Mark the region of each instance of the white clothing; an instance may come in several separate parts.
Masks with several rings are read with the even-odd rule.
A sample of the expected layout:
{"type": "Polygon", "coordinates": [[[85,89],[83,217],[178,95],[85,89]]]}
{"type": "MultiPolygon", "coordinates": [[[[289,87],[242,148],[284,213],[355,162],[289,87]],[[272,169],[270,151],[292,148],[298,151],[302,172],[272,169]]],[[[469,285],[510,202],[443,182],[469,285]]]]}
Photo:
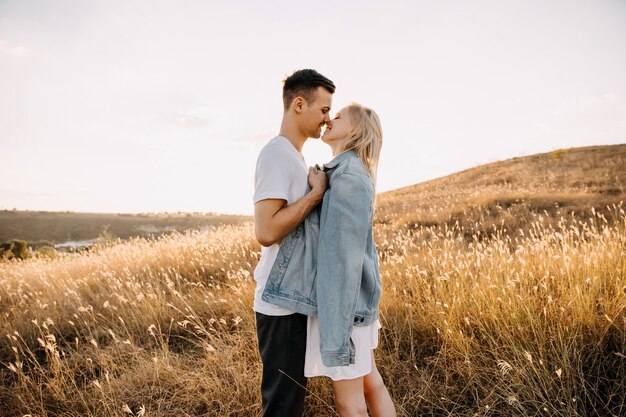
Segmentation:
{"type": "MultiPolygon", "coordinates": [[[[286,137],[278,136],[269,141],[262,149],[257,160],[255,175],[255,189],[253,199],[254,203],[266,199],[282,199],[287,201],[287,205],[294,203],[305,195],[308,178],[308,169],[303,156],[286,137]]],[[[268,247],[261,246],[261,257],[254,271],[256,286],[254,301],[254,310],[265,315],[278,316],[293,314],[294,311],[270,304],[262,300],[262,295],[266,282],[279,250],[280,244],[276,243],[268,247]]]]}
{"type": "Polygon", "coordinates": [[[333,381],[348,379],[353,379],[367,375],[372,371],[372,359],[373,351],[378,345],[378,330],[382,327],[378,319],[368,326],[353,326],[351,336],[355,346],[355,363],[347,366],[343,366],[325,367],[322,361],[320,349],[320,341],[319,318],[309,316],[307,324],[307,337],[305,363],[305,369],[304,373],[306,377],[323,376],[330,377],[333,381]]]}

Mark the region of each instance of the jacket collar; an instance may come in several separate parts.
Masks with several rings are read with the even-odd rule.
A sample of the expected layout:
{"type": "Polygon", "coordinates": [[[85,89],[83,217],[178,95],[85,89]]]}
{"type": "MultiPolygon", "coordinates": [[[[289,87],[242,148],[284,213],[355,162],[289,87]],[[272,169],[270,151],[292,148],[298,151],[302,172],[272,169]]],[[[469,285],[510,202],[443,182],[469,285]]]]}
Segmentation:
{"type": "Polygon", "coordinates": [[[338,166],[340,163],[348,158],[353,157],[358,157],[354,151],[354,150],[350,149],[341,153],[329,162],[323,165],[323,170],[326,171],[334,168],[338,166]]]}

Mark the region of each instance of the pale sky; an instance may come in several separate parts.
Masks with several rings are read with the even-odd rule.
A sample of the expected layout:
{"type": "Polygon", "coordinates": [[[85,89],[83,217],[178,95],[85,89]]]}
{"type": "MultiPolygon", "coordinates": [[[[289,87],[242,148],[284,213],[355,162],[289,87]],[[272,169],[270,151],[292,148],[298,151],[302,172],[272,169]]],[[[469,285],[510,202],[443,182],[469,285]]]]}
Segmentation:
{"type": "MultiPolygon", "coordinates": [[[[332,114],[352,100],[371,107],[380,115],[385,136],[378,177],[378,192],[414,184],[489,162],[569,147],[626,143],[626,0],[434,1],[309,1],[173,1],[0,0],[0,209],[129,212],[194,211],[251,214],[254,167],[259,149],[279,131],[282,113],[281,80],[296,69],[315,68],[336,83],[332,114]]],[[[303,151],[309,165],[330,161],[332,155],[323,143],[309,139],[303,151]]]]}

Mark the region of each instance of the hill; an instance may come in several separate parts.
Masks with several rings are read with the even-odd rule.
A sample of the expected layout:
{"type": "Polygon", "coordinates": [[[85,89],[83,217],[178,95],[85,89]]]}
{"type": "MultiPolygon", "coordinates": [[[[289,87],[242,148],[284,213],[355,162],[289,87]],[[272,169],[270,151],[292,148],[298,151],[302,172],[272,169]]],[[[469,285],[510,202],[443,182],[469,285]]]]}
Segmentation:
{"type": "Polygon", "coordinates": [[[592,215],[592,210],[606,214],[608,206],[617,205],[626,199],[626,144],[564,149],[530,156],[514,158],[469,169],[437,179],[380,194],[377,201],[376,223],[413,228],[424,226],[451,226],[458,222],[459,226],[474,232],[491,230],[495,227],[510,230],[527,229],[537,214],[543,214],[553,224],[559,221],[560,217],[586,219],[592,215]]]}

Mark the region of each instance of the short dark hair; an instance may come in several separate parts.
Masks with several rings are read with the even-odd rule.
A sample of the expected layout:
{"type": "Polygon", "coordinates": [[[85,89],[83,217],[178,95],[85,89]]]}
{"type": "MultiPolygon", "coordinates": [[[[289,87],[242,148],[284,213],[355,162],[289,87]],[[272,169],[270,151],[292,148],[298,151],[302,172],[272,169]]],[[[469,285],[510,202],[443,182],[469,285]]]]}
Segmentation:
{"type": "Polygon", "coordinates": [[[311,69],[304,69],[293,72],[294,73],[283,80],[283,99],[285,111],[287,110],[294,99],[299,96],[303,97],[308,103],[314,98],[313,95],[318,87],[322,87],[332,94],[334,93],[336,88],[334,83],[332,81],[315,70],[311,69]]]}

